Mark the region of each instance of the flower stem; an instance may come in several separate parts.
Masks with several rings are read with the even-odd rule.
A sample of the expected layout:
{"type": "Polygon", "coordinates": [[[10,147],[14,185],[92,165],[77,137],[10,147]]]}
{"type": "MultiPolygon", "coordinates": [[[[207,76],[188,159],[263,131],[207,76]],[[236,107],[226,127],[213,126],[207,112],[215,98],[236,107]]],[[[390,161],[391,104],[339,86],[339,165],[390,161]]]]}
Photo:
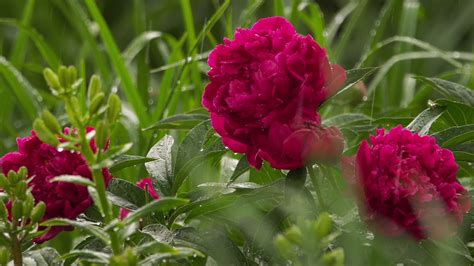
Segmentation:
{"type": "Polygon", "coordinates": [[[318,201],[319,204],[322,210],[326,210],[326,205],[324,202],[320,188],[318,178],[315,173],[314,169],[311,165],[307,167],[312,183],[315,190],[318,201]]]}
{"type": "Polygon", "coordinates": [[[18,239],[16,231],[17,231],[17,221],[13,221],[12,225],[12,229],[10,233],[11,243],[11,248],[14,264],[16,266],[21,266],[23,265],[22,254],[21,245],[19,240],[18,239]]]}

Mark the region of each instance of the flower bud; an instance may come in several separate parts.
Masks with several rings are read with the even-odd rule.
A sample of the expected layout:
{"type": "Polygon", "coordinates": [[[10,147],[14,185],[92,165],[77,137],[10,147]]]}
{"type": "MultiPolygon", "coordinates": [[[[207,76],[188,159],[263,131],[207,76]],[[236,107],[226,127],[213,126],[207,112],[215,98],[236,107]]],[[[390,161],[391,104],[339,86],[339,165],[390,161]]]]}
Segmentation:
{"type": "Polygon", "coordinates": [[[42,115],[43,122],[44,122],[46,126],[52,133],[56,134],[60,134],[62,129],[58,121],[55,116],[50,113],[49,111],[45,110],[42,115]]]}
{"type": "Polygon", "coordinates": [[[316,237],[320,239],[328,235],[331,231],[332,225],[332,221],[328,213],[325,212],[320,214],[319,218],[317,220],[313,225],[313,231],[316,237]]]}
{"type": "Polygon", "coordinates": [[[32,210],[34,206],[34,199],[31,193],[28,193],[25,200],[23,204],[23,217],[28,218],[30,217],[32,210]]]}
{"type": "Polygon", "coordinates": [[[12,186],[16,186],[16,185],[20,179],[17,173],[18,172],[16,172],[12,170],[11,169],[8,173],[8,181],[11,187],[12,186]]]}
{"type": "Polygon", "coordinates": [[[281,235],[277,235],[274,241],[275,245],[282,256],[286,258],[291,258],[293,255],[293,246],[284,236],[280,234],[281,235]]]}
{"type": "Polygon", "coordinates": [[[80,108],[80,104],[78,98],[73,96],[73,97],[70,98],[70,104],[66,105],[66,112],[71,123],[74,127],[79,128],[81,125],[81,121],[79,120],[79,116],[78,116],[80,108]]]}
{"type": "Polygon", "coordinates": [[[12,217],[15,221],[21,218],[23,214],[23,202],[20,200],[16,200],[13,202],[12,211],[12,217]]]}
{"type": "Polygon", "coordinates": [[[88,93],[88,99],[90,103],[96,95],[100,92],[101,92],[101,81],[98,75],[93,75],[90,80],[89,84],[88,93]]]}
{"type": "Polygon", "coordinates": [[[0,200],[0,219],[4,220],[5,222],[8,218],[8,211],[3,201],[4,200],[0,200]]]}
{"type": "Polygon", "coordinates": [[[89,107],[89,114],[92,115],[96,113],[99,109],[104,101],[105,97],[104,93],[100,92],[91,100],[89,107]]]}
{"type": "Polygon", "coordinates": [[[285,235],[287,239],[293,243],[297,244],[301,244],[302,235],[301,230],[296,226],[294,225],[285,231],[285,235]]]}
{"type": "Polygon", "coordinates": [[[31,213],[31,222],[32,224],[37,223],[42,219],[45,213],[46,207],[45,203],[41,201],[34,207],[31,213]]]}
{"type": "Polygon", "coordinates": [[[67,74],[68,80],[71,83],[69,84],[74,84],[74,83],[77,79],[77,72],[76,67],[72,66],[69,66],[67,70],[68,70],[68,76],[67,74]]]}
{"type": "Polygon", "coordinates": [[[48,85],[54,93],[55,92],[60,92],[61,90],[61,86],[58,77],[51,69],[47,68],[43,70],[43,75],[48,85]]]}
{"type": "Polygon", "coordinates": [[[121,102],[119,97],[115,94],[110,94],[109,98],[108,99],[107,121],[111,124],[115,122],[117,119],[121,111],[121,102]]]}
{"type": "Polygon", "coordinates": [[[27,184],[28,183],[24,180],[20,180],[17,184],[16,186],[15,193],[17,197],[23,200],[26,198],[27,184]]]}
{"type": "Polygon", "coordinates": [[[60,83],[63,88],[68,88],[70,85],[68,77],[68,71],[66,67],[64,66],[60,66],[58,70],[58,78],[60,83]]]}
{"type": "Polygon", "coordinates": [[[26,180],[28,176],[28,170],[25,166],[21,166],[17,172],[17,176],[18,175],[20,180],[26,180]]]}
{"type": "Polygon", "coordinates": [[[329,266],[343,266],[344,264],[344,253],[343,249],[339,248],[336,248],[336,249],[323,255],[321,259],[322,265],[329,266]]]}
{"type": "Polygon", "coordinates": [[[95,138],[97,147],[100,149],[104,149],[107,143],[107,137],[108,135],[107,126],[105,122],[106,121],[100,121],[97,126],[95,132],[96,130],[95,138]]]}
{"type": "Polygon", "coordinates": [[[10,252],[6,247],[2,246],[0,246],[0,265],[7,265],[10,259],[9,258],[9,252],[10,252]]]}
{"type": "Polygon", "coordinates": [[[60,144],[59,140],[55,137],[53,133],[47,128],[43,120],[41,119],[36,119],[33,124],[33,128],[36,134],[40,140],[52,146],[56,146],[60,144]]]}
{"type": "Polygon", "coordinates": [[[9,186],[8,180],[7,179],[5,175],[4,174],[0,174],[0,188],[5,188],[9,186]]]}

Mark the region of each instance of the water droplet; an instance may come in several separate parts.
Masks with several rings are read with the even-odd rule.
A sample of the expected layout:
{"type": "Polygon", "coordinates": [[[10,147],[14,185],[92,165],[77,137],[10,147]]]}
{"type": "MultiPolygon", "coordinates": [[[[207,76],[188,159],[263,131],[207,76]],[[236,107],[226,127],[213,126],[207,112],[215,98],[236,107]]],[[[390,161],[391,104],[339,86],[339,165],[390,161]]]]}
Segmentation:
{"type": "Polygon", "coordinates": [[[453,52],[452,54],[453,58],[457,58],[455,59],[460,58],[461,54],[458,52],[453,52]]]}
{"type": "Polygon", "coordinates": [[[201,147],[200,152],[204,151],[203,147],[202,149],[201,147]]]}
{"type": "Polygon", "coordinates": [[[60,152],[64,151],[64,148],[57,148],[57,151],[60,152]]]}
{"type": "Polygon", "coordinates": [[[153,99],[149,99],[148,102],[149,105],[153,105],[154,104],[154,100],[153,99]]]}
{"type": "Polygon", "coordinates": [[[199,207],[200,209],[202,206],[202,204],[200,204],[199,207]]]}
{"type": "Polygon", "coordinates": [[[368,97],[367,96],[363,96],[362,100],[365,101],[369,100],[368,99],[368,97]]]}

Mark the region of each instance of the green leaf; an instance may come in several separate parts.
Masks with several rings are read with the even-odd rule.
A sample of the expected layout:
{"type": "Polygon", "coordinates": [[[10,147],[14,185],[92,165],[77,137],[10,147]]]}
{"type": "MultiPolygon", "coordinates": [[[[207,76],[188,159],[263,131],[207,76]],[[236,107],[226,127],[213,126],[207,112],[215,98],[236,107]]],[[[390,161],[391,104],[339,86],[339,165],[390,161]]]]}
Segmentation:
{"type": "Polygon", "coordinates": [[[457,161],[474,162],[474,142],[468,142],[470,143],[465,143],[457,145],[451,148],[454,154],[457,161]]]}
{"type": "Polygon", "coordinates": [[[182,247],[176,247],[178,248],[174,248],[172,252],[166,252],[155,254],[152,255],[147,257],[139,262],[139,265],[151,266],[164,264],[166,260],[175,259],[185,258],[190,257],[194,257],[198,256],[200,257],[204,257],[204,255],[200,252],[194,249],[182,247]]]}
{"type": "Polygon", "coordinates": [[[345,125],[348,124],[360,121],[368,120],[372,119],[368,116],[364,114],[358,113],[346,113],[348,114],[343,114],[332,117],[329,118],[324,120],[323,123],[328,126],[336,126],[340,127],[345,125]]]}
{"type": "Polygon", "coordinates": [[[67,182],[82,185],[86,186],[90,186],[94,187],[95,185],[95,183],[91,180],[87,178],[81,176],[75,175],[63,175],[55,177],[49,181],[52,182],[67,182]]]}
{"type": "Polygon", "coordinates": [[[457,126],[469,124],[474,124],[474,107],[465,104],[457,101],[453,101],[445,99],[440,99],[435,101],[437,105],[446,106],[447,110],[446,114],[442,116],[443,120],[447,122],[448,124],[457,126]]]}
{"type": "Polygon", "coordinates": [[[157,200],[153,201],[142,207],[134,211],[123,220],[123,224],[129,224],[139,220],[139,219],[148,215],[155,212],[155,213],[166,212],[170,210],[187,204],[190,200],[179,198],[170,198],[164,197],[157,200]]]}
{"type": "Polygon", "coordinates": [[[433,86],[436,90],[444,96],[451,99],[455,100],[468,105],[474,108],[474,91],[468,88],[467,88],[460,84],[440,79],[436,78],[416,77],[418,79],[433,86]]]}
{"type": "Polygon", "coordinates": [[[134,210],[146,204],[145,191],[134,184],[122,179],[115,178],[111,180],[107,189],[107,195],[109,200],[115,205],[130,210],[134,210]]]}
{"type": "Polygon", "coordinates": [[[152,158],[134,155],[121,155],[112,160],[114,161],[114,162],[112,166],[109,169],[111,173],[116,172],[125,168],[153,161],[156,159],[152,158]]]}
{"type": "Polygon", "coordinates": [[[434,121],[435,121],[445,112],[446,108],[447,107],[436,105],[426,109],[417,116],[407,127],[409,130],[417,132],[421,135],[426,135],[434,121]]]}
{"type": "Polygon", "coordinates": [[[455,127],[451,127],[442,131],[436,133],[431,136],[436,138],[439,145],[445,147],[451,147],[461,143],[474,140],[474,124],[470,124],[468,125],[459,126],[455,127]]]}
{"type": "Polygon", "coordinates": [[[336,93],[329,98],[337,97],[336,96],[341,94],[352,87],[360,81],[373,74],[378,68],[374,67],[370,67],[368,68],[363,68],[347,70],[346,73],[347,78],[345,84],[342,89],[341,89],[336,93]]]}
{"type": "Polygon", "coordinates": [[[190,129],[205,120],[209,120],[209,115],[203,114],[181,114],[163,119],[154,124],[148,127],[143,130],[169,129],[190,129]]]}
{"type": "Polygon", "coordinates": [[[106,264],[109,262],[110,255],[106,253],[93,250],[83,249],[77,249],[69,252],[63,255],[62,256],[63,259],[74,259],[79,258],[86,261],[91,262],[106,264]]]}
{"type": "Polygon", "coordinates": [[[173,174],[173,168],[172,153],[174,142],[174,138],[169,135],[165,135],[162,139],[155,144],[150,150],[147,155],[147,157],[156,159],[154,161],[145,163],[145,166],[148,172],[151,176],[153,180],[153,183],[159,195],[171,195],[172,180],[173,174]]]}
{"type": "Polygon", "coordinates": [[[239,177],[251,168],[249,164],[246,156],[242,156],[240,160],[238,162],[232,175],[229,180],[229,184],[233,182],[239,177]]]}
{"type": "Polygon", "coordinates": [[[30,266],[42,266],[46,265],[57,266],[63,265],[61,258],[58,252],[54,249],[50,247],[46,247],[38,250],[35,250],[27,252],[23,255],[23,265],[30,266]]]}
{"type": "Polygon", "coordinates": [[[107,234],[98,227],[90,223],[82,221],[79,221],[62,218],[53,218],[41,223],[41,226],[51,227],[52,226],[68,226],[68,225],[76,227],[89,233],[90,234],[95,236],[101,240],[105,243],[109,243],[110,240],[107,234]]]}

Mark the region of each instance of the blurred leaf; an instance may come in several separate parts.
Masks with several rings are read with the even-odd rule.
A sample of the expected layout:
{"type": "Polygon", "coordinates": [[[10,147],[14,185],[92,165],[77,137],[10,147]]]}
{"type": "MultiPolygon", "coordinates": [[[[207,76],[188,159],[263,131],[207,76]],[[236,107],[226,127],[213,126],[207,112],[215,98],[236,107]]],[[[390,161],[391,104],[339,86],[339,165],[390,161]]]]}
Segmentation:
{"type": "Polygon", "coordinates": [[[239,177],[243,174],[250,169],[250,165],[249,165],[246,155],[242,156],[238,162],[232,175],[229,180],[229,184],[233,182],[239,177]]]}
{"type": "Polygon", "coordinates": [[[81,176],[73,175],[61,175],[59,176],[55,177],[49,181],[52,182],[67,182],[76,184],[80,185],[89,186],[95,187],[95,183],[91,180],[87,178],[81,176]]]}
{"type": "Polygon", "coordinates": [[[40,249],[27,252],[23,255],[23,265],[30,266],[46,266],[44,265],[58,266],[63,265],[62,259],[61,258],[58,252],[54,249],[50,247],[45,247],[40,249]]]}
{"type": "MultiPolygon", "coordinates": [[[[166,226],[159,224],[152,224],[144,227],[141,231],[142,232],[151,236],[152,238],[161,243],[168,243],[166,244],[172,243],[174,235],[175,234],[166,227],[166,226]]],[[[170,245],[168,247],[171,249],[170,245]]]]}
{"type": "Polygon", "coordinates": [[[324,120],[323,123],[328,126],[336,126],[340,127],[350,123],[362,121],[366,120],[370,120],[372,119],[368,116],[364,114],[358,113],[346,113],[348,114],[343,114],[332,117],[329,118],[324,120]]]}
{"type": "Polygon", "coordinates": [[[153,201],[142,207],[130,213],[123,221],[124,224],[129,224],[139,220],[139,219],[148,215],[152,213],[161,213],[166,212],[177,207],[184,205],[188,203],[188,199],[174,198],[169,198],[163,197],[158,200],[153,201]]]}
{"type": "Polygon", "coordinates": [[[145,166],[148,172],[151,176],[153,180],[153,183],[158,193],[158,194],[167,196],[171,195],[171,191],[173,174],[173,170],[172,151],[174,143],[174,138],[169,135],[165,135],[162,139],[157,142],[149,151],[147,157],[156,159],[154,161],[145,163],[145,166]]]}
{"type": "Polygon", "coordinates": [[[114,163],[113,164],[109,169],[111,173],[118,171],[122,169],[141,164],[153,161],[156,159],[152,158],[134,155],[122,155],[113,159],[114,163]]]}
{"type": "Polygon", "coordinates": [[[469,142],[471,143],[465,143],[457,145],[451,148],[450,148],[453,152],[457,161],[474,162],[474,142],[469,142]]]}
{"type": "Polygon", "coordinates": [[[194,257],[199,256],[203,257],[204,255],[198,251],[193,249],[182,247],[176,247],[178,248],[174,248],[172,252],[164,252],[152,255],[147,257],[139,262],[139,265],[144,265],[148,266],[161,265],[167,261],[175,259],[177,259],[189,257],[194,257]]]}
{"type": "Polygon", "coordinates": [[[45,227],[56,226],[73,226],[83,230],[95,236],[103,241],[103,242],[108,243],[109,239],[108,235],[103,231],[95,225],[88,222],[82,221],[78,221],[62,218],[53,218],[41,223],[41,226],[47,226],[45,227]]]}
{"type": "Polygon", "coordinates": [[[168,129],[190,129],[205,120],[209,120],[209,115],[203,114],[180,114],[174,116],[163,119],[152,125],[144,129],[145,130],[168,129]]]}
{"type": "Polygon", "coordinates": [[[474,124],[470,124],[462,126],[455,127],[451,127],[444,130],[436,133],[431,136],[436,138],[439,145],[445,147],[449,147],[465,142],[474,140],[474,124]]]}
{"type": "Polygon", "coordinates": [[[134,210],[146,204],[145,191],[134,184],[124,180],[123,179],[113,178],[110,182],[107,188],[107,196],[110,202],[115,205],[130,210],[134,210]]]}
{"type": "Polygon", "coordinates": [[[106,264],[109,262],[110,255],[109,254],[93,250],[81,249],[77,249],[71,251],[66,254],[62,255],[63,260],[64,259],[74,259],[79,258],[84,261],[97,263],[106,264]]]}
{"type": "Polygon", "coordinates": [[[346,73],[347,78],[346,79],[345,84],[342,89],[341,89],[335,94],[330,97],[331,98],[341,94],[352,87],[360,81],[373,74],[378,68],[374,67],[369,67],[371,68],[364,68],[347,70],[346,73]]]}
{"type": "Polygon", "coordinates": [[[434,121],[438,119],[445,111],[447,107],[435,105],[437,106],[430,107],[419,114],[407,127],[409,130],[417,132],[422,136],[428,134],[430,128],[434,121]]]}
{"type": "Polygon", "coordinates": [[[418,79],[433,86],[440,93],[444,96],[459,102],[470,105],[472,107],[474,107],[474,91],[465,87],[460,84],[436,78],[416,77],[418,79]]]}

